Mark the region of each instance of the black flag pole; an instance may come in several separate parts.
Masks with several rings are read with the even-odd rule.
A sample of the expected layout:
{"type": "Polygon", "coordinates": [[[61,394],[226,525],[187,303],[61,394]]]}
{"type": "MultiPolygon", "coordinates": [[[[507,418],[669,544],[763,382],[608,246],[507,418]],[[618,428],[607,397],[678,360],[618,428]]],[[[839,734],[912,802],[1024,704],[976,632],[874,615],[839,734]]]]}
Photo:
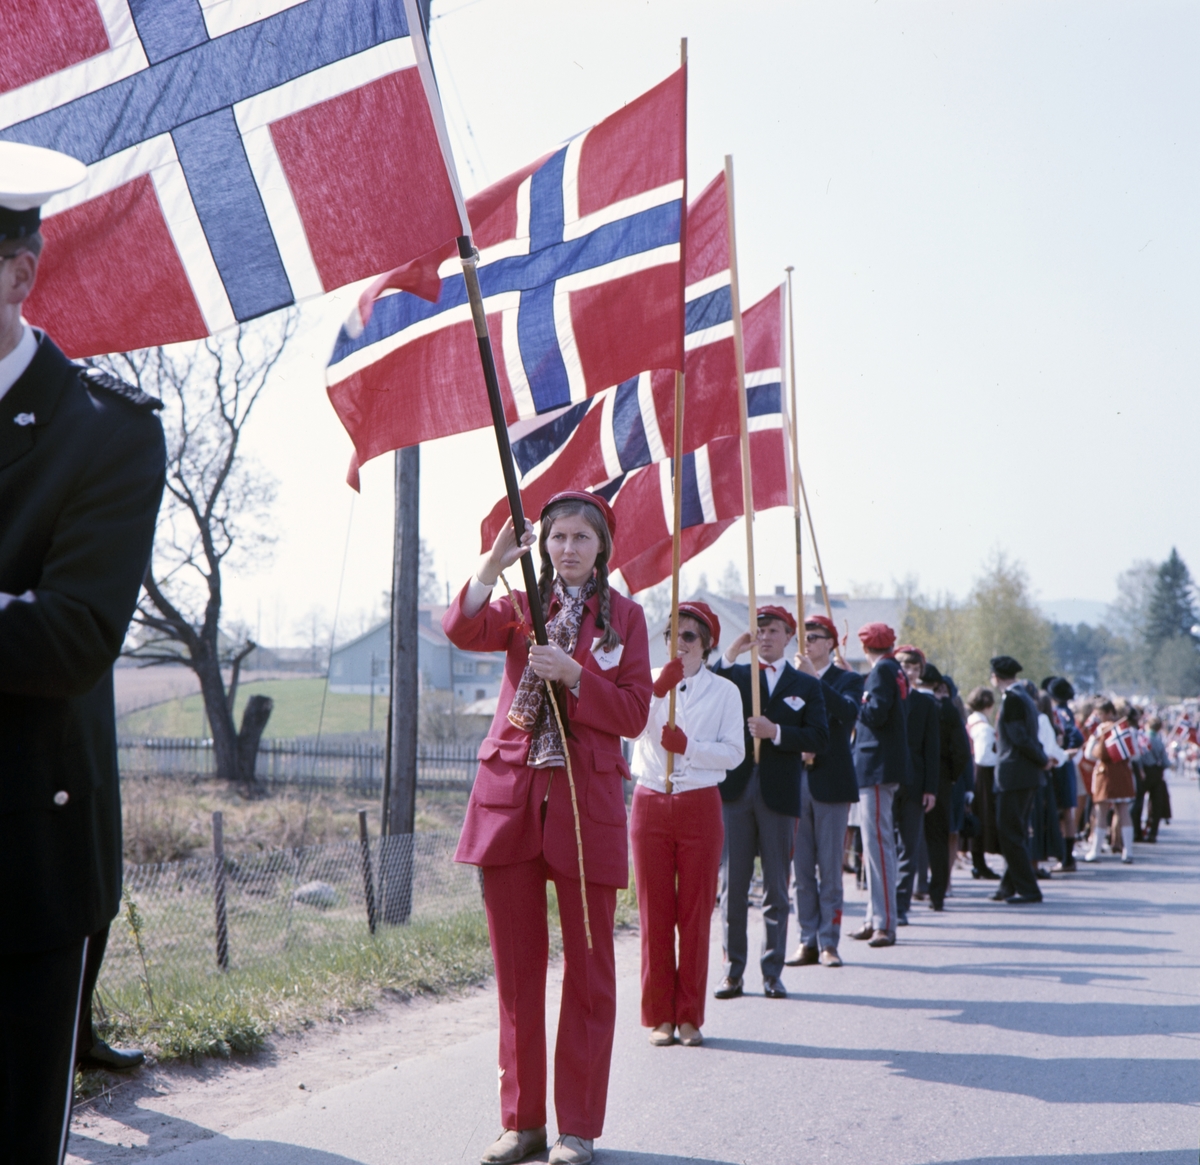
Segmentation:
{"type": "MultiPolygon", "coordinates": [[[[411,42],[447,173],[456,201],[462,228],[457,244],[470,306],[509,506],[517,539],[523,536],[526,521],[510,443],[483,298],[477,272],[478,253],[472,241],[470,224],[461,190],[429,51],[428,32],[417,0],[404,0],[411,42]]],[[[521,557],[522,570],[536,643],[547,645],[544,614],[531,552],[521,557]]]]}

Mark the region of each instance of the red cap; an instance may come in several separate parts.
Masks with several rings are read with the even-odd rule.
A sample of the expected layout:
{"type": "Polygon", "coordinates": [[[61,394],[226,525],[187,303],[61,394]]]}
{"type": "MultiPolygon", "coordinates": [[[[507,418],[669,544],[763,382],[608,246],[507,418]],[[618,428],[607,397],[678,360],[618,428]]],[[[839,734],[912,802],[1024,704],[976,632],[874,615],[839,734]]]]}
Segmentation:
{"type": "Polygon", "coordinates": [[[805,623],[805,629],[819,627],[827,631],[834,642],[836,643],[838,639],[838,634],[836,626],[828,616],[824,615],[812,615],[806,616],[805,623]]]}
{"type": "Polygon", "coordinates": [[[783,622],[793,635],[796,631],[796,624],[794,616],[783,607],[775,605],[769,605],[757,608],[757,620],[774,618],[783,622]]]}
{"type": "Polygon", "coordinates": [[[599,509],[604,518],[611,537],[615,538],[616,528],[616,517],[609,503],[601,496],[585,491],[568,490],[557,493],[550,498],[542,508],[539,518],[543,520],[548,509],[558,502],[568,500],[576,500],[593,504],[599,509]]]}
{"type": "Polygon", "coordinates": [[[858,636],[864,648],[874,651],[888,651],[893,647],[896,638],[894,630],[887,623],[875,622],[864,625],[858,632],[858,636]]]}
{"type": "Polygon", "coordinates": [[[894,654],[904,653],[916,655],[920,660],[923,668],[927,661],[925,653],[917,647],[911,644],[907,644],[894,648],[894,654]]]}
{"type": "Polygon", "coordinates": [[[687,615],[701,622],[708,627],[712,637],[712,646],[715,647],[720,641],[720,623],[718,617],[706,603],[695,601],[690,601],[679,604],[679,615],[687,615]]]}

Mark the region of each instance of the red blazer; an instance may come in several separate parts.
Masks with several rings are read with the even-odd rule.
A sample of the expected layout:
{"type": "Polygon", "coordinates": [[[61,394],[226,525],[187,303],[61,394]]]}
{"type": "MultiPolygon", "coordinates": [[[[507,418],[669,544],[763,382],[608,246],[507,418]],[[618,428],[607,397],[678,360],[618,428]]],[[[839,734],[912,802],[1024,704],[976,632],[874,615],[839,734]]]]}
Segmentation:
{"type": "MultiPolygon", "coordinates": [[[[565,769],[533,769],[526,765],[530,736],[509,723],[507,714],[527,661],[528,641],[514,626],[514,613],[507,597],[492,602],[470,619],[462,613],[465,587],[443,618],[443,629],[457,648],[476,652],[506,651],[507,657],[495,718],[478,754],[480,764],[454,860],[479,866],[515,864],[543,854],[553,872],[576,880],[579,875],[574,819],[565,769]],[[540,813],[549,787],[544,827],[540,813]]],[[[621,737],[637,738],[647,721],[652,685],[646,624],[642,607],[612,591],[610,618],[621,640],[619,659],[600,661],[594,653],[598,600],[594,595],[586,603],[574,658],[583,666],[578,697],[566,695],[570,753],[579,810],[586,880],[599,885],[625,887],[628,882],[627,826],[623,781],[630,773],[621,751],[621,737]]],[[[528,602],[523,591],[515,595],[529,627],[528,602]]],[[[548,620],[557,608],[556,601],[547,613],[548,620]]]]}

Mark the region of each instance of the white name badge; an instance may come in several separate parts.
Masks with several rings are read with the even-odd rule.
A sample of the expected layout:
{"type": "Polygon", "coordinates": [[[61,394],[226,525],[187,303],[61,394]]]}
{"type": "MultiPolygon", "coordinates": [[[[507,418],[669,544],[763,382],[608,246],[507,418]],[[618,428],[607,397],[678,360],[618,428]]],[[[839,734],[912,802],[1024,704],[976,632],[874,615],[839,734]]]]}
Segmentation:
{"type": "Polygon", "coordinates": [[[804,706],[805,702],[801,697],[795,696],[787,696],[782,699],[785,705],[793,711],[798,711],[804,706]]]}
{"type": "Polygon", "coordinates": [[[623,644],[619,644],[608,652],[600,649],[601,637],[596,636],[593,643],[592,653],[597,663],[602,670],[609,670],[618,665],[623,653],[623,644]]]}

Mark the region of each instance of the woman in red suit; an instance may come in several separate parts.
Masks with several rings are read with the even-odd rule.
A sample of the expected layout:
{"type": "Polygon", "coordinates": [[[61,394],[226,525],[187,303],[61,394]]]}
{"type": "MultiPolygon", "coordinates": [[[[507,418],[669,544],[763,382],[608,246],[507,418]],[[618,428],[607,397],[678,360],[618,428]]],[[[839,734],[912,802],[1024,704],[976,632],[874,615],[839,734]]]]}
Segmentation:
{"type": "Polygon", "coordinates": [[[603,1125],[615,1019],[614,916],[617,890],[629,882],[624,781],[629,775],[619,738],[639,736],[646,724],[651,692],[647,630],[641,606],[611,591],[607,582],[615,520],[605,500],[579,491],[552,497],[541,513],[539,589],[547,619],[548,646],[530,646],[528,597],[516,591],[521,625],[507,596],[489,602],[500,571],[515,564],[534,542],[531,523],[519,542],[510,520],[444,617],[443,628],[457,648],[478,652],[506,651],[507,659],[495,718],[484,744],[455,860],[482,867],[486,910],[500,1002],[499,1068],[503,1134],[482,1156],[483,1165],[505,1165],[540,1151],[546,1146],[545,988],[548,958],[546,881],[555,883],[562,929],[564,980],[555,1054],[555,1104],[559,1137],[548,1158],[555,1165],[587,1165],[603,1125]],[[554,682],[568,729],[593,948],[587,949],[575,821],[562,741],[544,682],[554,682]]]}

